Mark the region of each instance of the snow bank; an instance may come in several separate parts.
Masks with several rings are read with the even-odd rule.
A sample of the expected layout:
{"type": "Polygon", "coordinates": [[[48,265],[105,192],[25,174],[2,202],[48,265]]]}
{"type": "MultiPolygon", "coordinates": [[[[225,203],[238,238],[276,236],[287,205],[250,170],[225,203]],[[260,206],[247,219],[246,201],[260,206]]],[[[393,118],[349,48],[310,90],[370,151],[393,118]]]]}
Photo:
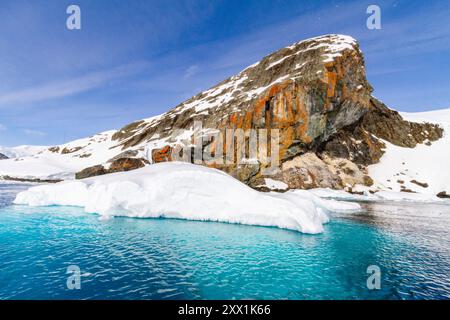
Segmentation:
{"type": "MultiPolygon", "coordinates": [[[[292,190],[287,193],[292,193],[297,196],[309,197],[313,197],[314,203],[323,210],[327,212],[332,212],[347,213],[356,212],[361,210],[361,206],[359,204],[352,202],[337,201],[337,199],[326,199],[326,197],[320,197],[312,192],[311,190],[296,190],[292,190]]],[[[331,191],[337,191],[336,189],[331,191]]],[[[343,198],[338,200],[344,200],[343,198]]],[[[353,199],[348,199],[351,200],[353,199]]]]}
{"type": "Polygon", "coordinates": [[[254,190],[221,171],[186,163],[171,162],[151,165],[137,170],[112,174],[76,181],[67,181],[52,185],[36,186],[18,194],[14,203],[35,206],[67,205],[83,207],[86,212],[97,213],[106,218],[113,216],[121,216],[147,218],[163,217],[207,221],[214,221],[263,226],[271,226],[315,234],[323,231],[322,224],[328,221],[327,212],[331,209],[338,209],[335,203],[323,200],[307,192],[263,193],[254,190]]]}

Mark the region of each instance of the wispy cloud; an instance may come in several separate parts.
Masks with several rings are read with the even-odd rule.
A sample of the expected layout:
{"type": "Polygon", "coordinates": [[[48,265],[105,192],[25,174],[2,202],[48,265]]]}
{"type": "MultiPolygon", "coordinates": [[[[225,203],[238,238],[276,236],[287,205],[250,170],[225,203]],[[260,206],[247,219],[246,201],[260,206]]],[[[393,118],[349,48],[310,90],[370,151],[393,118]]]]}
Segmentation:
{"type": "Polygon", "coordinates": [[[196,65],[192,65],[187,68],[184,75],[184,78],[189,78],[193,76],[197,73],[199,69],[199,65],[195,64],[196,65]]]}
{"type": "Polygon", "coordinates": [[[41,137],[46,136],[46,133],[42,132],[43,131],[28,129],[24,129],[23,132],[28,135],[33,136],[41,137]]]}
{"type": "Polygon", "coordinates": [[[111,82],[137,73],[143,69],[148,64],[145,62],[138,62],[113,68],[113,69],[90,73],[79,77],[60,81],[55,81],[28,88],[2,94],[0,92],[0,106],[10,106],[16,104],[32,103],[70,96],[90,90],[99,88],[111,82]]]}

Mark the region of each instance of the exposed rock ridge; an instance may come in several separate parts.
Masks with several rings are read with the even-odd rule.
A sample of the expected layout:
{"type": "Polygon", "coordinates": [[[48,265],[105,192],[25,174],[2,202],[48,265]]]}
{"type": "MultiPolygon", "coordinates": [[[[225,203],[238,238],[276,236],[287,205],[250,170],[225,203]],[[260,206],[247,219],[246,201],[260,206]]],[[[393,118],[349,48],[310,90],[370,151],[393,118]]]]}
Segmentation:
{"type": "MultiPolygon", "coordinates": [[[[153,162],[171,161],[171,150],[176,146],[188,143],[192,136],[194,121],[201,119],[205,134],[209,129],[279,129],[281,143],[279,153],[282,163],[278,171],[270,178],[287,184],[289,188],[312,188],[316,187],[351,188],[357,184],[371,185],[372,181],[367,174],[366,166],[378,162],[383,153],[384,140],[403,147],[413,147],[419,143],[430,143],[442,137],[442,129],[436,125],[405,122],[396,111],[390,109],[371,95],[372,89],[366,78],[363,56],[355,39],[342,35],[326,35],[298,42],[267,56],[257,63],[213,87],[189,99],[162,115],[129,124],[112,135],[112,139],[123,153],[141,153],[147,146],[153,162]]],[[[262,173],[263,164],[216,166],[251,186],[264,189],[265,177],[262,173]]],[[[216,147],[213,142],[204,146],[216,147]]]]}
{"type": "Polygon", "coordinates": [[[174,130],[191,128],[194,119],[203,119],[203,127],[211,128],[232,126],[276,127],[280,121],[285,127],[295,124],[298,131],[306,130],[303,134],[307,140],[312,140],[320,135],[329,136],[335,131],[332,121],[321,131],[313,126],[308,126],[305,120],[307,116],[304,103],[310,107],[312,121],[327,121],[326,116],[320,114],[332,113],[334,107],[344,100],[347,105],[351,105],[346,112],[352,119],[337,118],[336,127],[348,124],[361,116],[364,108],[357,103],[362,102],[367,103],[372,89],[365,78],[364,61],[356,41],[351,37],[339,35],[328,35],[302,41],[272,54],[234,76],[182,103],[163,115],[135,122],[122,128],[113,136],[124,149],[135,146],[143,142],[155,140],[159,146],[162,140],[172,137],[174,130]],[[265,123],[264,109],[268,100],[271,105],[271,123],[265,123]],[[282,106],[279,101],[287,97],[290,108],[282,114],[282,106]],[[341,63],[345,61],[352,63],[341,63]],[[352,96],[347,94],[353,92],[352,96]]]}

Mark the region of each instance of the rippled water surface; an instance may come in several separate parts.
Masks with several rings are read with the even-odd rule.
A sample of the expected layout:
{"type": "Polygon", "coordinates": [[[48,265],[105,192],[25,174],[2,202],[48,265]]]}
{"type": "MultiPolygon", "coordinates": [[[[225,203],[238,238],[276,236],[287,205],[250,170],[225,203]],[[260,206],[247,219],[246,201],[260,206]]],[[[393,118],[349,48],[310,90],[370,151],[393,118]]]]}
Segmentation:
{"type": "Polygon", "coordinates": [[[450,205],[363,204],[365,211],[357,214],[334,216],[322,235],[307,235],[280,229],[216,223],[161,219],[140,219],[116,218],[101,222],[96,215],[84,213],[81,209],[72,207],[56,207],[34,208],[10,205],[18,190],[25,186],[0,185],[0,299],[269,299],[450,299],[450,205]],[[366,284],[368,275],[366,271],[369,264],[381,267],[381,290],[368,290],[366,284]],[[79,266],[82,273],[80,290],[67,290],[67,268],[70,264],[79,266]]]}

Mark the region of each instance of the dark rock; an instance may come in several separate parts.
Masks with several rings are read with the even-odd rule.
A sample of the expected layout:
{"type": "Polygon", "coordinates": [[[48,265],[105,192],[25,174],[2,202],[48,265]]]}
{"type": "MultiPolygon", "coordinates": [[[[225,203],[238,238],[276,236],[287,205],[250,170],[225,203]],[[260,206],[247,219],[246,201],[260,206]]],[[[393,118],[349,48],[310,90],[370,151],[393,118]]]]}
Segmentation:
{"type": "Polygon", "coordinates": [[[87,168],[75,174],[76,179],[82,179],[111,173],[127,171],[133,170],[144,167],[149,162],[145,160],[138,158],[121,158],[113,161],[106,167],[102,165],[98,165],[87,168]]]}
{"type": "Polygon", "coordinates": [[[93,155],[89,153],[87,153],[85,154],[79,155],[79,158],[87,158],[93,155]]]}
{"type": "Polygon", "coordinates": [[[76,172],[75,178],[78,179],[82,179],[106,174],[107,172],[103,166],[101,165],[97,165],[90,167],[86,168],[81,171],[77,173],[76,172]]]}
{"type": "Polygon", "coordinates": [[[3,175],[5,176],[1,176],[0,179],[12,181],[21,182],[40,183],[57,183],[62,181],[64,180],[56,179],[48,179],[30,178],[24,178],[14,177],[7,175],[3,175]]]}
{"type": "Polygon", "coordinates": [[[0,160],[4,160],[9,159],[7,156],[1,153],[0,154],[0,160]]]}
{"type": "Polygon", "coordinates": [[[348,192],[352,194],[360,195],[364,195],[364,192],[362,191],[353,191],[352,188],[348,188],[347,191],[348,192]]]}
{"type": "Polygon", "coordinates": [[[439,192],[436,196],[440,198],[443,198],[450,199],[450,194],[447,194],[446,191],[442,191],[440,192],[439,192]]]}
{"type": "Polygon", "coordinates": [[[112,162],[107,170],[107,174],[108,173],[127,171],[134,170],[145,166],[145,163],[143,159],[131,158],[122,158],[115,160],[112,162]]]}
{"type": "Polygon", "coordinates": [[[428,183],[423,183],[416,180],[411,180],[410,182],[415,184],[424,188],[428,188],[429,184],[428,186],[428,183]]]}
{"type": "Polygon", "coordinates": [[[67,148],[67,147],[62,150],[61,153],[62,154],[68,154],[76,152],[82,149],[84,147],[76,146],[78,147],[71,148],[67,148]]]}
{"type": "Polygon", "coordinates": [[[373,185],[374,183],[373,179],[370,176],[366,175],[362,178],[364,179],[363,181],[364,185],[369,187],[373,185]]]}
{"type": "Polygon", "coordinates": [[[423,143],[427,140],[432,141],[440,139],[443,134],[443,129],[437,125],[428,123],[417,123],[406,121],[402,118],[398,112],[391,109],[375,98],[371,97],[371,110],[366,114],[362,120],[362,126],[363,128],[377,137],[388,141],[396,145],[403,147],[414,147],[418,144],[423,143]]]}
{"type": "Polygon", "coordinates": [[[48,148],[49,151],[55,153],[59,153],[60,149],[59,147],[55,146],[56,147],[52,147],[48,148]]]}

